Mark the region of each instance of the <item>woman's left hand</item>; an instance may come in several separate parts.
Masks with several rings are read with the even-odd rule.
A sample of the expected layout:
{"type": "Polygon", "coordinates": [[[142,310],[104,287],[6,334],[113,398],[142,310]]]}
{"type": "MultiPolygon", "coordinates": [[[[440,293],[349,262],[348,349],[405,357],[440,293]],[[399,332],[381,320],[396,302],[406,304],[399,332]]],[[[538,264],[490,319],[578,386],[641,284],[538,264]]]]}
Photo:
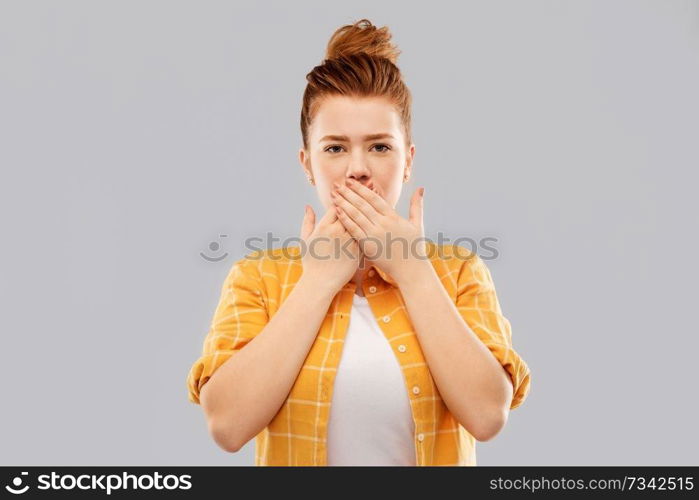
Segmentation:
{"type": "Polygon", "coordinates": [[[350,234],[358,243],[365,258],[375,264],[398,282],[410,269],[411,265],[417,261],[426,259],[426,247],[424,235],[423,212],[424,188],[416,189],[410,201],[409,216],[407,220],[398,215],[388,202],[376,192],[353,179],[346,179],[345,185],[336,186],[332,196],[335,206],[339,208],[339,219],[350,234]]]}

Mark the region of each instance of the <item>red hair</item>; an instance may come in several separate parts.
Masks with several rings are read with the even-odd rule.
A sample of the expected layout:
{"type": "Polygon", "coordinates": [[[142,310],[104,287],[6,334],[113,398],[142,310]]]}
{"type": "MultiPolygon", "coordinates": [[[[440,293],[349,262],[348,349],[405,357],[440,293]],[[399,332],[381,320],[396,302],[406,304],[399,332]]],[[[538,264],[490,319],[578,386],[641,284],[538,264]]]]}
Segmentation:
{"type": "Polygon", "coordinates": [[[387,27],[378,28],[367,19],[361,19],[353,24],[342,26],[333,33],[327,45],[325,60],[306,75],[307,85],[304,91],[300,122],[304,149],[308,149],[308,130],[323,98],[330,96],[371,97],[385,97],[394,105],[401,119],[407,147],[411,142],[411,93],[403,81],[401,73],[396,63],[400,51],[390,42],[391,34],[387,27]]]}

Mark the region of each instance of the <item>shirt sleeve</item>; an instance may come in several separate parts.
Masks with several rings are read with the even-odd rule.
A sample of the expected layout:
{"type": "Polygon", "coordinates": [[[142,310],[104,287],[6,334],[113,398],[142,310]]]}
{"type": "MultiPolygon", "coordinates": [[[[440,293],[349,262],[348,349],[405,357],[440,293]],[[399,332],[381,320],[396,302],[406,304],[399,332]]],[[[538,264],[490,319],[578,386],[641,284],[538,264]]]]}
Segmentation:
{"type": "Polygon", "coordinates": [[[188,400],[200,405],[200,392],[203,386],[217,369],[234,354],[241,349],[260,332],[269,320],[267,309],[264,302],[262,282],[258,268],[259,262],[246,256],[234,263],[225,279],[221,289],[220,298],[204,341],[201,355],[192,366],[187,376],[188,400]]]}
{"type": "Polygon", "coordinates": [[[474,252],[469,257],[465,259],[459,272],[456,305],[461,315],[469,326],[494,355],[510,376],[513,386],[513,398],[509,409],[515,409],[522,404],[528,395],[530,387],[530,370],[526,363],[513,348],[510,322],[502,313],[491,274],[484,261],[474,252]]]}

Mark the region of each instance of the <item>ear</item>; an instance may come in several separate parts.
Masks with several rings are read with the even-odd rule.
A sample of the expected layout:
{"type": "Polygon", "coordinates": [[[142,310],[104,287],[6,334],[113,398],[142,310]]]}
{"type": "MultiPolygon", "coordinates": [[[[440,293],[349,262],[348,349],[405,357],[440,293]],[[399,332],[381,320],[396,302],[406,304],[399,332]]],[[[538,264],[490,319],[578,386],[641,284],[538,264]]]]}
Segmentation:
{"type": "Polygon", "coordinates": [[[404,171],[404,182],[407,182],[410,178],[412,172],[412,168],[415,151],[415,147],[414,143],[412,143],[406,154],[406,165],[404,171]]]}
{"type": "Polygon", "coordinates": [[[299,148],[299,162],[303,168],[304,174],[307,178],[313,178],[312,171],[310,165],[310,155],[306,154],[305,148],[299,148]]]}

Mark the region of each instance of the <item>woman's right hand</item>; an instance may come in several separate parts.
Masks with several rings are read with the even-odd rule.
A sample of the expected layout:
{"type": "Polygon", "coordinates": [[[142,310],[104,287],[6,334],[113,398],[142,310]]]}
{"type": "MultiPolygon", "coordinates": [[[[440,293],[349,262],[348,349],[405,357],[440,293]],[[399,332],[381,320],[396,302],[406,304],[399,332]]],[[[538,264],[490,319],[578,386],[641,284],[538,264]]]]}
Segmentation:
{"type": "Polygon", "coordinates": [[[301,238],[305,243],[302,257],[303,277],[314,281],[320,286],[327,286],[333,295],[351,280],[358,268],[361,258],[361,251],[356,241],[347,231],[344,226],[338,218],[334,207],[330,207],[324,216],[316,223],[316,216],[311,206],[307,205],[302,225],[301,238]]]}

